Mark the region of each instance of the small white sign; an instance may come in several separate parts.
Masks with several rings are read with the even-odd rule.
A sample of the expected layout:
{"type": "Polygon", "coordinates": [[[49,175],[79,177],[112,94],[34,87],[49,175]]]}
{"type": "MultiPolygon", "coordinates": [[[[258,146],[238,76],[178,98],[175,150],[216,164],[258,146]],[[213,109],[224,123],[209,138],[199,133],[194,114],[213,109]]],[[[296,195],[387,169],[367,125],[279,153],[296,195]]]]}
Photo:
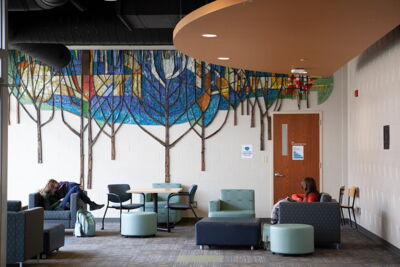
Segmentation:
{"type": "Polygon", "coordinates": [[[249,159],[253,158],[253,149],[252,145],[242,145],[241,154],[241,158],[244,158],[249,159]]]}
{"type": "Polygon", "coordinates": [[[304,146],[302,145],[293,145],[292,148],[292,160],[304,160],[304,146]]]}

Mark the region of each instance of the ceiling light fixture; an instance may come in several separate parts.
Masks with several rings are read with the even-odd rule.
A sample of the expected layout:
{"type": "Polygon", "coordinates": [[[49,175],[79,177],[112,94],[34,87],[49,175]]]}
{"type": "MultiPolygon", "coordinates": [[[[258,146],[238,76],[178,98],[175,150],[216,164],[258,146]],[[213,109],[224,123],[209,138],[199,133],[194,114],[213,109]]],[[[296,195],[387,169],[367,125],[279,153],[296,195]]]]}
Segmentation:
{"type": "Polygon", "coordinates": [[[220,57],[216,58],[219,60],[226,61],[231,59],[228,57],[220,57]]]}
{"type": "Polygon", "coordinates": [[[292,74],[307,74],[307,71],[303,68],[292,68],[291,71],[292,74]]]}
{"type": "Polygon", "coordinates": [[[215,34],[202,34],[202,37],[207,38],[214,38],[218,36],[215,34]]]}

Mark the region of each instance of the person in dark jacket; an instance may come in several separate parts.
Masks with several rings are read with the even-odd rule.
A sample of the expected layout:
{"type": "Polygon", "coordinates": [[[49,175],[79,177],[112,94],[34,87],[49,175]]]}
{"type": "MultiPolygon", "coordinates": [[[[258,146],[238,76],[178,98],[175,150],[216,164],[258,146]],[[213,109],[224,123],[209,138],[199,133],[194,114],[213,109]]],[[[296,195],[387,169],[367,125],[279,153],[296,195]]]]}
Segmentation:
{"type": "Polygon", "coordinates": [[[40,190],[40,194],[43,196],[44,202],[44,210],[64,210],[69,208],[71,194],[78,193],[78,195],[82,201],[90,206],[90,210],[95,210],[103,208],[104,204],[100,205],[91,200],[87,195],[83,192],[78,184],[74,182],[62,181],[59,182],[53,179],[50,179],[42,190],[40,190]]]}

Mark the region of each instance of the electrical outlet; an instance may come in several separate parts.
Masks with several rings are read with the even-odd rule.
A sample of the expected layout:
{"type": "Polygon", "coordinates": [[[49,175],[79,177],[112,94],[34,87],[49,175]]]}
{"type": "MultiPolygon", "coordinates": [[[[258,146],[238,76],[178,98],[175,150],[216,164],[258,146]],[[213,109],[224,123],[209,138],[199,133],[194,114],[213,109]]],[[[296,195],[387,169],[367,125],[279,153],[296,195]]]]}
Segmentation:
{"type": "Polygon", "coordinates": [[[197,201],[193,201],[192,206],[193,208],[197,208],[197,201]]]}
{"type": "Polygon", "coordinates": [[[359,216],[361,216],[361,207],[355,207],[355,213],[359,216]]]}

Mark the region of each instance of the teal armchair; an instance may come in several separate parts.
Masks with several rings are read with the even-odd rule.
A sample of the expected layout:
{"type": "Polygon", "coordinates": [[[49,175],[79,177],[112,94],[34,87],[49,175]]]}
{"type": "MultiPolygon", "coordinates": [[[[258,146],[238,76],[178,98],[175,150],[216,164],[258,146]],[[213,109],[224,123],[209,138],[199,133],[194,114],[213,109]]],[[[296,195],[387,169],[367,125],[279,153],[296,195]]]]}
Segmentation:
{"type": "Polygon", "coordinates": [[[209,210],[208,217],[223,217],[246,218],[255,218],[254,190],[240,189],[222,189],[220,199],[211,201],[209,203],[209,210]]]}
{"type": "MultiPolygon", "coordinates": [[[[158,223],[167,223],[167,207],[168,193],[158,194],[158,210],[157,217],[158,223]]],[[[179,222],[182,218],[180,210],[169,210],[169,222],[175,224],[179,222]]],[[[179,183],[153,183],[151,188],[179,188],[183,186],[179,183]]],[[[145,211],[154,211],[154,206],[151,194],[145,194],[145,211]]],[[[170,203],[181,203],[181,196],[177,196],[170,199],[170,203]]]]}

